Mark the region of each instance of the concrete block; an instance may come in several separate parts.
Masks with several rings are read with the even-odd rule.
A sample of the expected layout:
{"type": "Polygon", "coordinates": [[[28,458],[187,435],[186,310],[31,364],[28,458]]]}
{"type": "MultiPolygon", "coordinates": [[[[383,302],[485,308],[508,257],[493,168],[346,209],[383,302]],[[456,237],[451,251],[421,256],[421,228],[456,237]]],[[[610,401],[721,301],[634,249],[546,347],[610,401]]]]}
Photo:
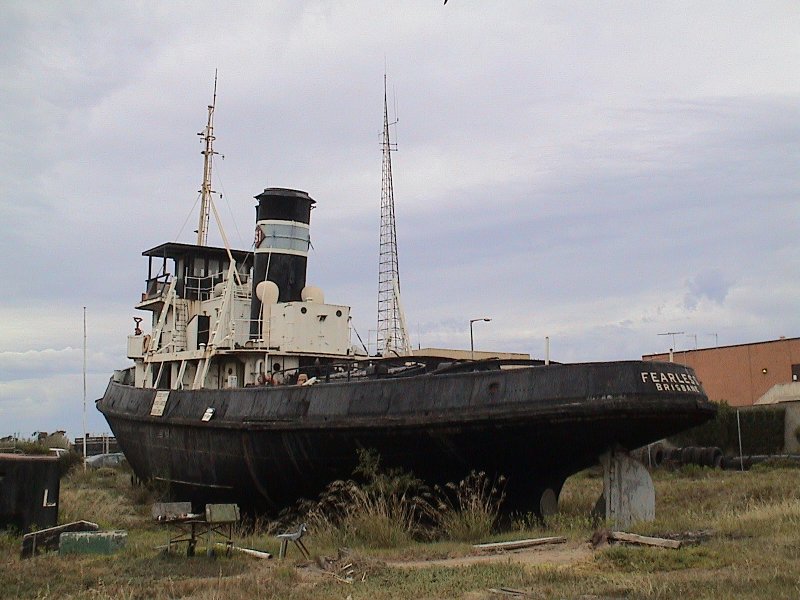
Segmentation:
{"type": "Polygon", "coordinates": [[[649,473],[644,466],[625,452],[618,448],[601,455],[600,460],[604,468],[604,487],[603,496],[605,500],[605,518],[612,523],[615,529],[624,529],[635,523],[643,521],[651,521],[655,519],[655,489],[649,473]]]}
{"type": "Polygon", "coordinates": [[[127,540],[127,532],[123,530],[115,530],[117,531],[94,532],[66,532],[61,534],[59,544],[59,554],[97,554],[110,555],[125,547],[127,540]]]}
{"type": "Polygon", "coordinates": [[[46,551],[55,551],[59,549],[60,539],[61,534],[68,532],[98,531],[99,527],[97,524],[85,521],[77,521],[29,533],[24,535],[22,541],[21,554],[21,558],[28,558],[35,555],[39,552],[46,551]]]}

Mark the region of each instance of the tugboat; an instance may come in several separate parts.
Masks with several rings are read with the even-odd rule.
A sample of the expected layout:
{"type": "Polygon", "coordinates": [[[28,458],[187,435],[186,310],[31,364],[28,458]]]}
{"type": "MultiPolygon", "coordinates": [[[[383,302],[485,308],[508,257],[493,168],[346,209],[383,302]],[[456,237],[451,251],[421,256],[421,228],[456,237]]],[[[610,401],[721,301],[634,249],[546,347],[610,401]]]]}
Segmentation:
{"type": "Polygon", "coordinates": [[[360,449],[376,450],[384,466],[404,468],[431,484],[457,481],[473,470],[507,478],[505,510],[540,511],[542,498],[557,497],[566,477],[595,463],[609,448],[636,448],[709,420],[716,412],[693,371],[684,365],[638,361],[556,364],[533,360],[451,360],[400,354],[392,357],[368,356],[350,344],[350,307],[326,303],[321,289],[306,284],[311,214],[316,202],[305,191],[269,187],[257,196],[254,251],[207,246],[208,221],[212,210],[213,102],[204,133],[204,173],[196,244],[167,242],[142,252],[149,262],[145,290],[135,308],[152,313],[149,334],[140,329],[140,317],[126,347],[133,366],[115,372],[97,406],[106,418],[137,478],[166,482],[176,497],[196,503],[235,502],[250,510],[274,513],[302,498],[315,498],[330,481],[351,475],[360,449]]]}

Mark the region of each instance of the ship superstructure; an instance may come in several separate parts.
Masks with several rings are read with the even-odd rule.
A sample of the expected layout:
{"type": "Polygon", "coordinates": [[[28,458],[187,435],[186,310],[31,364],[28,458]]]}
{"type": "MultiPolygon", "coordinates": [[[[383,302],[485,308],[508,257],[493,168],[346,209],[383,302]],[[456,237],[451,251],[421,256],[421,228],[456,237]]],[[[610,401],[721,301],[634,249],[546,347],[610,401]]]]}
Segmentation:
{"type": "Polygon", "coordinates": [[[278,382],[296,382],[304,370],[313,373],[313,368],[352,357],[348,306],[325,304],[322,290],[305,284],[305,270],[309,241],[309,215],[314,202],[305,192],[269,187],[258,197],[255,252],[169,242],[143,252],[149,261],[146,289],[135,308],[152,312],[152,334],[146,335],[139,329],[128,337],[128,357],[134,360],[132,383],[137,387],[168,389],[228,388],[278,382]]]}
{"type": "Polygon", "coordinates": [[[136,309],[152,312],[151,333],[147,335],[139,328],[139,317],[134,334],[128,337],[128,357],[134,360],[134,366],[117,374],[119,380],[139,387],[163,389],[218,389],[274,383],[293,383],[313,378],[316,372],[331,372],[327,366],[352,356],[348,306],[325,304],[321,289],[306,285],[306,266],[310,243],[310,215],[315,202],[305,191],[269,187],[256,197],[256,224],[253,251],[232,250],[220,225],[225,248],[207,246],[209,214],[216,211],[212,198],[213,118],[216,100],[216,82],[213,102],[208,108],[208,122],[202,134],[204,163],[200,213],[196,245],[168,241],[142,253],[149,259],[145,290],[136,309]]]}

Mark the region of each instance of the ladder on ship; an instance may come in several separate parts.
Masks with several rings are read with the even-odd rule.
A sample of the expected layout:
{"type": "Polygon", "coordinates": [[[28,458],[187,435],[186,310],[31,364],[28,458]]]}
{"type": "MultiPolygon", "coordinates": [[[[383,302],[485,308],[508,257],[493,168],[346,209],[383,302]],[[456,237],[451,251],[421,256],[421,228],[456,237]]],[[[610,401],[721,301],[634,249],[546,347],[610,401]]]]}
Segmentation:
{"type": "MultiPolygon", "coordinates": [[[[153,364],[151,360],[152,354],[159,350],[161,335],[165,325],[169,307],[176,299],[176,287],[177,279],[173,278],[166,292],[163,296],[164,304],[160,312],[157,325],[153,330],[149,344],[146,350],[146,354],[145,361],[146,365],[144,378],[145,386],[149,385],[152,372],[153,364]]],[[[154,388],[156,383],[160,379],[163,368],[163,363],[160,365],[154,388]]]]}
{"type": "Polygon", "coordinates": [[[188,313],[188,302],[184,299],[176,299],[173,304],[175,313],[173,339],[173,352],[179,352],[187,349],[187,335],[188,313]]]}

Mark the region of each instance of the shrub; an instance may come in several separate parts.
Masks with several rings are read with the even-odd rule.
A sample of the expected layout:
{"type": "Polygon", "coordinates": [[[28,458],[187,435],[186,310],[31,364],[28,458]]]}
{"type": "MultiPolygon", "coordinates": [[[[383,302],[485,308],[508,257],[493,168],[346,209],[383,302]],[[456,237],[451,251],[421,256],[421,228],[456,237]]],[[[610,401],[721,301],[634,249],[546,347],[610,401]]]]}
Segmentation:
{"type": "Polygon", "coordinates": [[[333,543],[349,545],[355,544],[371,547],[394,547],[408,542],[415,537],[425,537],[424,521],[430,521],[435,510],[426,486],[411,474],[398,469],[383,470],[380,466],[380,457],[373,451],[361,451],[354,475],[363,481],[359,482],[352,479],[332,482],[320,496],[317,501],[300,503],[299,514],[317,534],[331,538],[333,543]]]}
{"type": "Polygon", "coordinates": [[[82,456],[73,450],[71,450],[58,457],[58,464],[59,472],[61,479],[65,476],[77,466],[82,464],[83,460],[82,456]]]}
{"type": "Polygon", "coordinates": [[[376,451],[360,451],[358,464],[353,473],[354,479],[332,482],[315,502],[303,501],[295,510],[283,515],[276,526],[289,528],[300,519],[320,537],[327,538],[331,545],[359,545],[369,547],[397,547],[415,540],[428,540],[440,537],[457,541],[471,541],[484,538],[490,534],[497,520],[500,507],[505,497],[505,478],[490,479],[484,472],[472,472],[462,481],[435,487],[433,494],[427,485],[412,474],[399,469],[383,469],[376,451]]]}
{"type": "Polygon", "coordinates": [[[486,473],[473,471],[457,484],[448,483],[443,488],[436,486],[438,505],[438,518],[440,531],[445,538],[457,541],[474,541],[487,537],[491,532],[497,520],[499,509],[505,497],[505,478],[501,476],[494,480],[487,477],[486,473]]]}
{"type": "Polygon", "coordinates": [[[33,455],[46,455],[50,454],[50,449],[37,442],[28,440],[17,440],[14,444],[14,451],[18,453],[33,455]]]}
{"type": "Polygon", "coordinates": [[[718,446],[727,454],[739,455],[739,435],[737,421],[737,409],[739,413],[739,421],[741,425],[742,449],[744,455],[781,453],[784,446],[784,434],[785,406],[763,406],[735,408],[722,401],[718,407],[716,418],[701,425],[671,437],[668,441],[677,446],[718,446]]]}

